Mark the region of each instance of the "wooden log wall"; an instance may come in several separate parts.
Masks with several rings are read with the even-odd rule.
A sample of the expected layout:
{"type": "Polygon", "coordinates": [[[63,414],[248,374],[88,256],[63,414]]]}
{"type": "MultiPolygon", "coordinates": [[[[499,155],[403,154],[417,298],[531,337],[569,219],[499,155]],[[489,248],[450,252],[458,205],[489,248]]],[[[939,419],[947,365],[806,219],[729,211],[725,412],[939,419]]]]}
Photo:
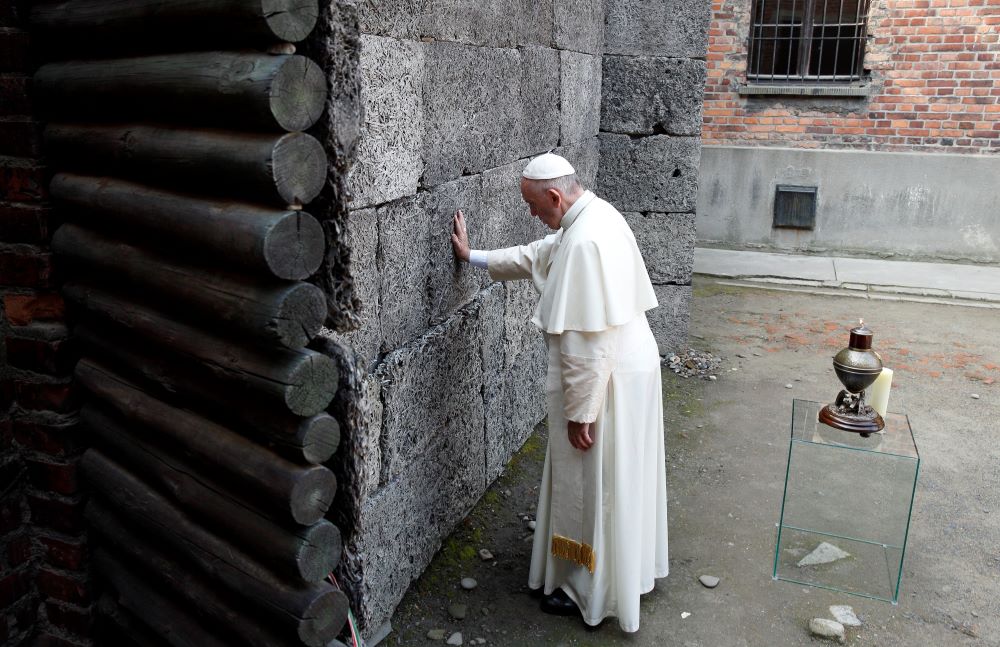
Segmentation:
{"type": "Polygon", "coordinates": [[[335,645],[349,614],[346,596],[326,580],[341,556],[341,534],[327,518],[338,484],[327,464],[338,447],[341,427],[327,411],[341,381],[334,360],[308,347],[330,314],[325,293],[307,281],[321,267],[326,249],[324,228],[307,210],[329,179],[328,159],[320,142],[307,132],[321,116],[328,97],[324,71],[295,48],[315,30],[320,0],[63,0],[35,3],[30,18],[50,59],[33,77],[35,100],[46,123],[43,138],[52,173],[50,190],[63,221],[53,240],[82,356],[74,375],[88,394],[81,418],[92,442],[81,463],[92,493],[86,512],[92,535],[92,566],[99,585],[97,644],[307,646],[335,645]]]}

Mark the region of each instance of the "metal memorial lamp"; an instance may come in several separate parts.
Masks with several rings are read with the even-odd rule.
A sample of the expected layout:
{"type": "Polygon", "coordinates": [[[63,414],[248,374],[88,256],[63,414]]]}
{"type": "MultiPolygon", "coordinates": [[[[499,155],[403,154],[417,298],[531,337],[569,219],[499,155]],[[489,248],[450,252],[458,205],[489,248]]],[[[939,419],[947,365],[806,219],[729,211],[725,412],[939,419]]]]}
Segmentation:
{"type": "Polygon", "coordinates": [[[833,360],[833,366],[837,376],[846,389],[840,391],[834,403],[825,406],[819,413],[819,421],[833,428],[860,434],[863,438],[880,431],[884,428],[884,421],[881,415],[865,402],[866,389],[877,379],[883,369],[881,358],[872,348],[873,333],[861,319],[859,326],[850,330],[849,345],[837,353],[833,360]]]}

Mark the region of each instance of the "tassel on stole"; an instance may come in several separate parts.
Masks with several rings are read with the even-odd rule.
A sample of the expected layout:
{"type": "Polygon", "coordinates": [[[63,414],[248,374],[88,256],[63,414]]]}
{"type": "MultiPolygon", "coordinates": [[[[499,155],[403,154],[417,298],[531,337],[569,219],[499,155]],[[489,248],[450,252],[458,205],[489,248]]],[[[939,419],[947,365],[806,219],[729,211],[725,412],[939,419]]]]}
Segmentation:
{"type": "Polygon", "coordinates": [[[586,567],[591,574],[593,574],[596,566],[596,556],[593,549],[589,544],[585,544],[560,535],[553,535],[551,542],[551,551],[553,556],[570,561],[579,565],[586,567]]]}

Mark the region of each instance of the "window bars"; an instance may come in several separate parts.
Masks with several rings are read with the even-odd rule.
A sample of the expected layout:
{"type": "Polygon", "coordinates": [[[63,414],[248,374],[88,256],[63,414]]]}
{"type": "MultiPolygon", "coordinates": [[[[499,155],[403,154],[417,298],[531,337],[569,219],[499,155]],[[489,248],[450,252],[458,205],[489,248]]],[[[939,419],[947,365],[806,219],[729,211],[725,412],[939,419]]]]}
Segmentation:
{"type": "Polygon", "coordinates": [[[869,0],[754,0],[750,36],[747,80],[753,82],[856,82],[862,80],[869,0]]]}

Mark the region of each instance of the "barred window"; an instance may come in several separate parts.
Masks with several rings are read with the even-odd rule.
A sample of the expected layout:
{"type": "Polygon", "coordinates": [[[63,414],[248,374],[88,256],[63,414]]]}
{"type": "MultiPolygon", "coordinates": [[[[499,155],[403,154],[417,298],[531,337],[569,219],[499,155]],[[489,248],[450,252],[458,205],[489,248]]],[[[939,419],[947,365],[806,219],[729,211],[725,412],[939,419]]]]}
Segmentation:
{"type": "Polygon", "coordinates": [[[750,34],[747,80],[762,82],[855,82],[863,79],[863,62],[869,0],[754,0],[750,34]]]}

